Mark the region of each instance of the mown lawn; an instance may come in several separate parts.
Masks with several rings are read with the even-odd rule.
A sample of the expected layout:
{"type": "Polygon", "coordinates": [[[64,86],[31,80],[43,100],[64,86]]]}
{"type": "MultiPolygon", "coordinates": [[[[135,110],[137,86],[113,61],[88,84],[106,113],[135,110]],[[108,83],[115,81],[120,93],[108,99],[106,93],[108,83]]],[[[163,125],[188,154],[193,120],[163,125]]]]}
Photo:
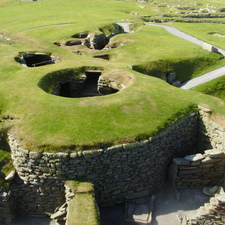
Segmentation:
{"type": "MultiPolygon", "coordinates": [[[[152,77],[152,73],[145,75],[134,71],[128,68],[135,65],[147,65],[150,71],[155,68],[155,62],[161,61],[168,62],[172,65],[176,62],[179,69],[177,73],[180,80],[184,81],[219,66],[223,65],[224,61],[219,59],[218,55],[208,52],[200,47],[167,33],[163,28],[139,25],[134,33],[117,35],[110,41],[122,43],[120,47],[108,50],[91,50],[82,46],[83,55],[74,54],[69,48],[55,46],[53,42],[63,42],[73,39],[74,34],[84,31],[100,32],[101,27],[110,26],[114,23],[124,21],[137,21],[141,24],[140,17],[144,15],[154,15],[158,13],[153,3],[146,3],[143,9],[135,2],[99,0],[95,1],[88,0],[84,2],[80,0],[73,1],[51,0],[32,2],[7,0],[4,4],[0,4],[0,34],[0,59],[0,97],[0,116],[7,119],[1,121],[2,130],[9,130],[21,139],[22,146],[30,150],[43,151],[74,151],[82,149],[93,149],[109,145],[143,139],[156,134],[184,115],[196,109],[196,105],[200,103],[209,105],[215,110],[225,115],[223,102],[206,95],[199,94],[195,92],[182,90],[169,85],[161,79],[152,77]],[[46,92],[39,86],[40,82],[46,75],[55,71],[62,71],[69,68],[78,69],[85,66],[100,67],[107,71],[118,69],[124,73],[129,73],[133,79],[131,85],[116,94],[98,97],[76,98],[66,98],[53,95],[46,92]],[[19,53],[28,51],[45,52],[50,53],[59,59],[59,63],[45,66],[32,68],[24,67],[14,59],[19,53]],[[109,54],[109,61],[92,57],[97,54],[109,54]],[[194,67],[188,66],[192,61],[198,61],[194,67]],[[139,15],[126,13],[138,11],[139,15]],[[201,63],[203,58],[206,63],[201,63]],[[60,24],[56,26],[46,26],[60,24]]],[[[163,74],[170,72],[171,68],[163,66],[161,70],[163,74]]],[[[158,7],[164,11],[166,7],[158,7]]]]}
{"type": "Polygon", "coordinates": [[[196,86],[198,87],[192,88],[192,90],[217,97],[225,101],[225,76],[221,76],[223,77],[218,78],[203,84],[196,86]]]}

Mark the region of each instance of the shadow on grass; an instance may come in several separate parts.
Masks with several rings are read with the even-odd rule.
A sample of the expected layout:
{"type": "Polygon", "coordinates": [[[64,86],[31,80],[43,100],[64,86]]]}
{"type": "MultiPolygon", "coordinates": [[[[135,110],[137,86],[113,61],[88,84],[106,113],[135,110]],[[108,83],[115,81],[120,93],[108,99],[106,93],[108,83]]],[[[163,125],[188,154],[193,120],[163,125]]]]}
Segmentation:
{"type": "Polygon", "coordinates": [[[172,72],[176,72],[176,78],[182,83],[200,75],[202,75],[202,71],[211,66],[218,64],[219,60],[223,59],[222,55],[218,53],[217,55],[216,53],[216,59],[214,59],[210,57],[197,57],[189,59],[177,60],[169,60],[171,59],[154,61],[148,63],[136,65],[133,65],[133,70],[134,70],[141,73],[155,77],[165,80],[166,80],[168,74],[172,72]]]}

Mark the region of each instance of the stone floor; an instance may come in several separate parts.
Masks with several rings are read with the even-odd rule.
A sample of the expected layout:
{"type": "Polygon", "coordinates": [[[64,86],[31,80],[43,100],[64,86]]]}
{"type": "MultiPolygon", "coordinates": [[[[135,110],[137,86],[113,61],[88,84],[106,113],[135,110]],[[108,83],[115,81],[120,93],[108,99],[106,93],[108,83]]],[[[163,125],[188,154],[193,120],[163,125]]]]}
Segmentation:
{"type": "Polygon", "coordinates": [[[11,224],[14,225],[55,225],[54,221],[51,221],[51,219],[46,217],[46,218],[37,217],[33,216],[29,216],[31,217],[19,217],[15,218],[13,223],[11,224]]]}
{"type": "MultiPolygon", "coordinates": [[[[181,219],[186,216],[190,218],[194,218],[196,214],[198,208],[205,203],[209,201],[209,197],[204,194],[202,188],[196,189],[183,189],[180,193],[180,201],[178,202],[175,197],[174,191],[173,190],[168,183],[155,195],[154,209],[153,207],[152,220],[151,225],[180,225],[181,219]]],[[[102,225],[131,225],[136,223],[129,223],[125,221],[125,205],[119,205],[115,207],[102,208],[100,209],[101,215],[101,219],[102,225]]]]}

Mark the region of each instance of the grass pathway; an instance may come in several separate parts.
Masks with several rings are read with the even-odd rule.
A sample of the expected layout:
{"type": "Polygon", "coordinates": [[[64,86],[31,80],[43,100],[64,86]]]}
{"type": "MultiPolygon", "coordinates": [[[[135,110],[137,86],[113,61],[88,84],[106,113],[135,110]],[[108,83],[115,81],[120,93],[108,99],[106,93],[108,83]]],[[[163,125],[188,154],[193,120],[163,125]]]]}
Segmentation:
{"type": "MultiPolygon", "coordinates": [[[[194,78],[181,84],[181,88],[184,89],[189,89],[194,87],[200,84],[210,81],[219,77],[225,75],[225,66],[218,69],[214,70],[196,78],[194,78]]],[[[161,27],[165,29],[170,33],[176,36],[184,39],[200,46],[203,46],[204,42],[196,38],[181,31],[176,28],[170,26],[164,25],[154,24],[150,23],[146,23],[144,24],[149,25],[161,27]]],[[[220,53],[225,56],[225,50],[218,48],[219,53],[220,53]]]]}

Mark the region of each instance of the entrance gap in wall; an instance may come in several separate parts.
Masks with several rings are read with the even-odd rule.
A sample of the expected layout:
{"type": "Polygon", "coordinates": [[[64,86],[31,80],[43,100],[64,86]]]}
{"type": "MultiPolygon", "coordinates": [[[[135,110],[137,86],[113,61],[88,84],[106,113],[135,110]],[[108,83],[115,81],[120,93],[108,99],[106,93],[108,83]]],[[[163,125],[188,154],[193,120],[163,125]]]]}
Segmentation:
{"type": "Polygon", "coordinates": [[[98,96],[102,95],[98,92],[98,80],[101,74],[101,71],[95,70],[87,70],[85,73],[87,77],[84,86],[82,94],[82,97],[87,97],[98,96]]]}
{"type": "Polygon", "coordinates": [[[70,90],[71,84],[70,83],[72,82],[67,81],[69,82],[63,83],[60,84],[60,88],[59,92],[60,92],[59,96],[66,97],[71,97],[71,91],[70,90]]]}
{"type": "Polygon", "coordinates": [[[74,98],[77,97],[86,97],[101,96],[101,95],[98,90],[98,81],[102,71],[98,70],[86,70],[85,73],[85,75],[83,75],[83,79],[76,81],[72,80],[62,83],[59,84],[59,96],[66,97],[74,98]]]}

